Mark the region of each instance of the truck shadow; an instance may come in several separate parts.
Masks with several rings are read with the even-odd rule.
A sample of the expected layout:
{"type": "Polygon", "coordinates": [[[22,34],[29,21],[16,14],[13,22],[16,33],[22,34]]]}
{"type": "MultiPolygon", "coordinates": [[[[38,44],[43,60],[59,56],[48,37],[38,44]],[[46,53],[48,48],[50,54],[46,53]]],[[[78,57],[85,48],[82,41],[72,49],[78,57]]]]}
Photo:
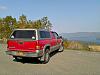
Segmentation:
{"type": "Polygon", "coordinates": [[[60,52],[56,51],[58,50],[55,51],[51,53],[50,54],[50,58],[60,52]]]}
{"type": "Polygon", "coordinates": [[[14,62],[19,62],[25,64],[25,63],[30,64],[40,64],[40,61],[38,59],[34,58],[25,58],[23,59],[18,59],[20,60],[13,59],[14,62]]]}
{"type": "MultiPolygon", "coordinates": [[[[18,59],[20,60],[13,59],[14,62],[19,62],[25,64],[25,63],[30,64],[43,64],[36,58],[25,58],[23,59],[18,59]]],[[[50,59],[55,55],[60,52],[56,51],[53,51],[55,52],[50,53],[50,59]]]]}

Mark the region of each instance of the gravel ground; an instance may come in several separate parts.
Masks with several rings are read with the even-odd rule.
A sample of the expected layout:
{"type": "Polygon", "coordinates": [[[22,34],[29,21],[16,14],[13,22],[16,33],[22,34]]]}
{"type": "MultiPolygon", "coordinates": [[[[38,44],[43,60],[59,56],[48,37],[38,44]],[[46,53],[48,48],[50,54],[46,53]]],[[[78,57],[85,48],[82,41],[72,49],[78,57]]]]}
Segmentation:
{"type": "Polygon", "coordinates": [[[23,63],[19,61],[19,62],[14,60],[12,57],[5,54],[6,49],[6,45],[4,44],[0,44],[0,75],[100,75],[100,52],[93,52],[83,51],[69,50],[65,50],[65,51],[61,53],[57,53],[53,54],[53,55],[50,60],[49,63],[45,64],[41,64],[34,60],[30,61],[31,60],[28,60],[24,63],[23,63]]]}

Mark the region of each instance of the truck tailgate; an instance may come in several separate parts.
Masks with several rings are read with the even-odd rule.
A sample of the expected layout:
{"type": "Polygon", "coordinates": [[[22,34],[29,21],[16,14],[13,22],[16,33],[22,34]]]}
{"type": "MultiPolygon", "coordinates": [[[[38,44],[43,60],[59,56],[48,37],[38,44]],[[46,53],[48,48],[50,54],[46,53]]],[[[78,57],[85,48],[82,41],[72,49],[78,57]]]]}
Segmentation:
{"type": "Polygon", "coordinates": [[[32,41],[28,40],[27,41],[19,40],[9,40],[8,43],[8,50],[13,50],[22,51],[35,52],[36,49],[37,41],[33,41],[32,39],[32,41]]]}

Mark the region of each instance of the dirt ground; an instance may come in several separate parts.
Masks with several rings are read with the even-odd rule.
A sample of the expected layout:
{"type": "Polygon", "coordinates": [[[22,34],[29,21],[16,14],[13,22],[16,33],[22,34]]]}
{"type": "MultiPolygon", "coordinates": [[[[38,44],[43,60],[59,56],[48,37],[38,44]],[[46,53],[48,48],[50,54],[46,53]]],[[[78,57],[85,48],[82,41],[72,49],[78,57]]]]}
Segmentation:
{"type": "Polygon", "coordinates": [[[0,75],[100,75],[100,52],[92,52],[84,51],[68,50],[63,51],[65,52],[60,53],[56,53],[52,54],[52,56],[49,62],[50,63],[45,64],[41,64],[34,60],[30,60],[24,61],[24,63],[21,61],[16,61],[10,56],[6,55],[5,50],[6,52],[6,46],[7,48],[6,44],[0,44],[0,75]]]}

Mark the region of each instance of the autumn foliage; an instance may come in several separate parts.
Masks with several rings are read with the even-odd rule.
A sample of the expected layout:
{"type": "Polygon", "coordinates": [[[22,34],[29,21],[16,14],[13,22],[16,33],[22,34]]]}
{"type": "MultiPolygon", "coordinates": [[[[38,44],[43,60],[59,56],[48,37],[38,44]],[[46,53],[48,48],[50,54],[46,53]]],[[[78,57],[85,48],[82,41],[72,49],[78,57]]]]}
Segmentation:
{"type": "Polygon", "coordinates": [[[26,16],[25,15],[21,15],[20,17],[19,15],[19,20],[16,20],[16,18],[14,18],[11,16],[7,16],[4,18],[0,18],[0,39],[7,38],[8,38],[11,33],[14,29],[21,28],[19,29],[26,28],[39,29],[44,29],[51,30],[52,25],[48,19],[48,17],[44,17],[38,20],[32,21],[34,20],[28,20],[26,16]]]}

